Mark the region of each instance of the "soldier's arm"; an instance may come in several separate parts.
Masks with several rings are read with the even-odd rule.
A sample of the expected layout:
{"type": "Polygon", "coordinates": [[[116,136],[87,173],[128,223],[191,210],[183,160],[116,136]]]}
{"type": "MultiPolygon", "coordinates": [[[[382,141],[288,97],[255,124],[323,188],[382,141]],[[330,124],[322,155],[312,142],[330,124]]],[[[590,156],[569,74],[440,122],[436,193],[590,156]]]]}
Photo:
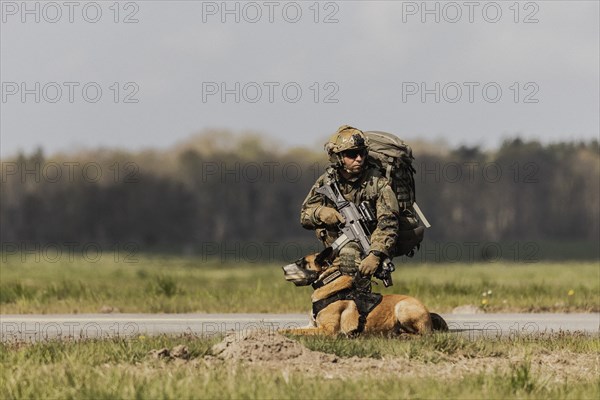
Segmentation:
{"type": "Polygon", "coordinates": [[[388,182],[384,181],[380,190],[376,203],[376,207],[377,225],[371,236],[371,251],[377,251],[383,253],[389,257],[396,242],[399,225],[399,206],[395,195],[388,182]]]}
{"type": "Polygon", "coordinates": [[[304,228],[313,230],[317,228],[324,226],[317,218],[316,213],[320,207],[325,206],[325,201],[324,197],[320,194],[316,193],[316,189],[322,185],[322,178],[319,178],[313,186],[309,192],[302,205],[301,210],[300,222],[304,228]]]}

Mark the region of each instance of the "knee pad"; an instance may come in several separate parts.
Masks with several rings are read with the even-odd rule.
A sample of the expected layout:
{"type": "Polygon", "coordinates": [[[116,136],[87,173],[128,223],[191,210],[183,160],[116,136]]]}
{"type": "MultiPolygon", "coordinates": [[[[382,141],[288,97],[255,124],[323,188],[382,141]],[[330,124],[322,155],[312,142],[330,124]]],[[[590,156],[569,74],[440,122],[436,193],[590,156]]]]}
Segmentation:
{"type": "Polygon", "coordinates": [[[350,275],[355,275],[358,271],[358,267],[360,264],[360,251],[357,244],[353,242],[350,242],[341,249],[339,255],[339,268],[340,272],[350,275]]]}

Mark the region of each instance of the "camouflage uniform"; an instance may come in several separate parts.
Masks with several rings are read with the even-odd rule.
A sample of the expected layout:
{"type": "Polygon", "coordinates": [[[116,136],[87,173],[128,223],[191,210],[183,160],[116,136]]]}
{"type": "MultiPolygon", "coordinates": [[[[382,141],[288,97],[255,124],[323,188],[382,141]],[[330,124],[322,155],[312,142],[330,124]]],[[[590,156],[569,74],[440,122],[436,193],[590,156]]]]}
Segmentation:
{"type": "MultiPolygon", "coordinates": [[[[323,196],[315,192],[324,182],[330,176],[336,180],[344,197],[357,205],[366,200],[376,216],[376,223],[371,227],[371,251],[380,253],[389,257],[396,241],[399,222],[399,206],[395,195],[387,180],[375,166],[368,164],[365,160],[365,167],[361,174],[349,180],[342,177],[339,172],[331,168],[318,178],[302,205],[301,214],[301,223],[304,228],[316,230],[317,235],[323,242],[325,246],[330,246],[341,233],[336,230],[328,230],[325,226],[316,216],[320,207],[326,206],[335,208],[334,204],[323,196]]],[[[353,275],[356,274],[361,258],[358,246],[355,242],[350,242],[341,249],[338,257],[334,261],[334,265],[338,264],[341,272],[353,275]]]]}

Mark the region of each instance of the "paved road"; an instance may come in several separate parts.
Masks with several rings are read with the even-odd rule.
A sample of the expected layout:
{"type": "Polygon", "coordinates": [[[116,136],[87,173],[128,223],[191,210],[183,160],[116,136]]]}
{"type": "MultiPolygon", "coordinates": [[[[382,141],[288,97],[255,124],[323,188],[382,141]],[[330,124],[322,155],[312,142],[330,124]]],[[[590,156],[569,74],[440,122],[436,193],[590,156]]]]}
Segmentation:
{"type": "MultiPolygon", "coordinates": [[[[73,338],[78,339],[123,336],[128,337],[136,337],[142,335],[175,334],[189,333],[197,335],[211,336],[233,330],[240,332],[256,329],[278,329],[304,326],[308,324],[308,316],[304,314],[76,314],[72,315],[0,315],[1,333],[1,341],[34,341],[58,338],[73,338]]],[[[498,338],[530,333],[566,331],[581,331],[591,334],[600,334],[600,314],[448,314],[442,315],[448,323],[451,331],[471,337],[484,336],[490,338],[498,338]]]]}

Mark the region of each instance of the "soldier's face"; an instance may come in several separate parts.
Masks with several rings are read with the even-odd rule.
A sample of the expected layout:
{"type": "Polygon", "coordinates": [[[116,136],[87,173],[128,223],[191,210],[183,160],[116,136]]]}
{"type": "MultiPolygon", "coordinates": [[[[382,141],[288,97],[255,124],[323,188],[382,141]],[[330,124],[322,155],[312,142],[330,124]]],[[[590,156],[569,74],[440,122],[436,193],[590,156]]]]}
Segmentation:
{"type": "Polygon", "coordinates": [[[351,149],[353,150],[348,150],[342,153],[342,158],[344,165],[344,169],[348,172],[352,174],[357,174],[361,172],[366,158],[367,154],[366,150],[362,149],[351,149]]]}

